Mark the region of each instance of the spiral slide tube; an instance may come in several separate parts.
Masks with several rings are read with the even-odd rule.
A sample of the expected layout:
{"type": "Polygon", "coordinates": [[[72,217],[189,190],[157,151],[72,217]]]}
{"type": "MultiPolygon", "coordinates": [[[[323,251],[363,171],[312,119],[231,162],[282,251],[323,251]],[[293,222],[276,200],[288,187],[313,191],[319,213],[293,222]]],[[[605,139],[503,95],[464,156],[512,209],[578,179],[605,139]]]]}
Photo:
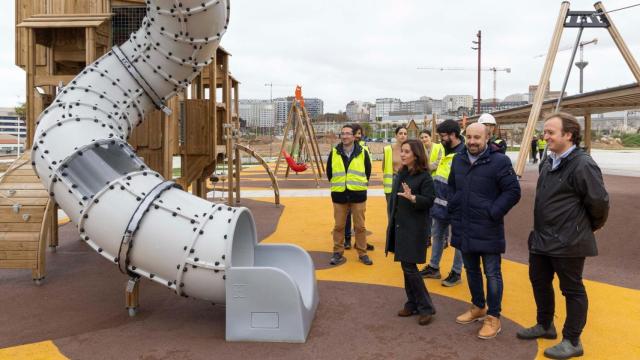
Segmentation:
{"type": "Polygon", "coordinates": [[[147,167],[126,142],[132,128],[141,122],[148,111],[155,108],[166,110],[165,101],[187,86],[213,58],[221,37],[227,28],[229,11],[228,0],[148,0],[147,14],[140,29],[123,45],[116,47],[86,68],[63,89],[52,105],[41,114],[35,134],[32,158],[34,167],[50,194],[78,228],[83,241],[131,277],[144,277],[173,289],[178,294],[226,305],[226,338],[230,341],[270,341],[305,342],[318,303],[318,296],[313,264],[306,251],[292,245],[258,245],[253,217],[249,210],[212,203],[189,194],[147,167]]]}

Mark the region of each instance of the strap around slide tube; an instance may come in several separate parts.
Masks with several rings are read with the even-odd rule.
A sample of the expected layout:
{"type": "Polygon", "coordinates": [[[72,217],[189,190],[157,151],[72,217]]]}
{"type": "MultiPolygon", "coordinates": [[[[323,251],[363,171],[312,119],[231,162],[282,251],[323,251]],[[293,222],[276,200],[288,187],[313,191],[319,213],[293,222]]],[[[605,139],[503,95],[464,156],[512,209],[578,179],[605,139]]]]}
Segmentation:
{"type": "Polygon", "coordinates": [[[112,49],[113,53],[140,86],[151,99],[158,109],[162,110],[166,114],[171,116],[172,110],[166,106],[160,97],[151,87],[141,75],[135,67],[129,60],[126,56],[118,46],[113,46],[112,49]]]}
{"type": "Polygon", "coordinates": [[[127,269],[129,263],[128,259],[131,246],[140,222],[141,222],[147,210],[156,199],[165,191],[175,186],[174,181],[165,181],[154,187],[144,199],[142,199],[132,216],[126,229],[121,242],[118,255],[118,267],[122,273],[131,275],[127,269]]]}

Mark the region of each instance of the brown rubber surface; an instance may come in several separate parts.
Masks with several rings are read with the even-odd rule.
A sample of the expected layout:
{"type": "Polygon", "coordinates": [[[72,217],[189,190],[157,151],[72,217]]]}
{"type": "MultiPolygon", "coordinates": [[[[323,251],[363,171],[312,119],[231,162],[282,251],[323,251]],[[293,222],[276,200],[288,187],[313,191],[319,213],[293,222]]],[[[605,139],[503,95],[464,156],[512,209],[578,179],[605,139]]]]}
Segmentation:
{"type": "MultiPolygon", "coordinates": [[[[584,272],[584,278],[640,290],[640,232],[640,179],[632,177],[612,176],[605,175],[604,180],[610,199],[610,211],[608,220],[604,228],[596,233],[599,255],[587,259],[584,272]]],[[[528,264],[528,256],[527,239],[533,225],[533,210],[537,172],[527,172],[520,182],[522,190],[522,198],[516,206],[507,216],[505,220],[505,228],[507,240],[507,251],[504,258],[528,264]]]]}

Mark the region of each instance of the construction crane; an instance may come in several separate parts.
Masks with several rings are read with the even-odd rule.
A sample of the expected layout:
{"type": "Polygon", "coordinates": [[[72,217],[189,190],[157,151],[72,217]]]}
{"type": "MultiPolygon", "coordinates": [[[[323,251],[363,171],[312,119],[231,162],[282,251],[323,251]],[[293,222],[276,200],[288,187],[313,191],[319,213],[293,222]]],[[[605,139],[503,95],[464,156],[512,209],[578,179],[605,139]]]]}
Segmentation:
{"type": "MultiPolygon", "coordinates": [[[[580,75],[579,92],[583,94],[583,72],[584,68],[588,65],[588,62],[583,60],[583,56],[584,46],[591,44],[596,45],[599,39],[595,38],[588,41],[583,41],[579,43],[580,57],[580,61],[576,62],[575,65],[579,69],[580,75]]],[[[558,49],[558,52],[564,51],[568,50],[573,49],[573,45],[567,45],[558,49]]],[[[534,58],[538,58],[548,55],[545,53],[541,54],[535,56],[534,58]]]]}
{"type": "MultiPolygon", "coordinates": [[[[493,94],[494,108],[497,108],[497,99],[496,95],[497,89],[497,71],[504,71],[508,73],[512,72],[510,67],[483,67],[479,69],[482,71],[491,71],[493,74],[493,94]]],[[[429,70],[452,71],[477,71],[477,68],[455,67],[418,67],[417,70],[429,70]]]]}
{"type": "Polygon", "coordinates": [[[268,86],[270,89],[270,100],[272,103],[273,99],[272,97],[273,91],[273,87],[292,87],[295,85],[281,84],[275,84],[271,82],[267,83],[265,83],[264,86],[268,86]]]}

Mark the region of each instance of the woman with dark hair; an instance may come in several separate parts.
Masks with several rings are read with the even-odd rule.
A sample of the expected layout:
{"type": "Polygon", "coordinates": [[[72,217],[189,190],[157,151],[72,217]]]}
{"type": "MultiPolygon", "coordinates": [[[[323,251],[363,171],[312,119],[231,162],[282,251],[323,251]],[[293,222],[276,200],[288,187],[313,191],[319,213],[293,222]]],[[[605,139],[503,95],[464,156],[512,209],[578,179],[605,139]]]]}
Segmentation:
{"type": "Polygon", "coordinates": [[[425,149],[426,156],[429,161],[429,168],[432,174],[434,173],[437,168],[440,161],[444,153],[444,147],[439,143],[434,143],[432,140],[432,136],[431,131],[427,129],[423,129],[420,133],[419,137],[423,144],[425,149]]]}
{"type": "Polygon", "coordinates": [[[392,188],[392,183],[394,177],[402,166],[400,159],[400,153],[401,145],[407,140],[408,134],[406,126],[400,125],[395,130],[395,136],[396,142],[392,145],[388,145],[384,147],[382,164],[383,176],[383,186],[386,199],[388,203],[392,188]]]}
{"type": "Polygon", "coordinates": [[[419,315],[418,324],[427,325],[435,313],[435,309],[425,284],[418,270],[417,264],[426,262],[426,246],[425,239],[428,234],[427,214],[433,203],[435,196],[433,182],[431,177],[423,144],[418,140],[407,140],[401,146],[401,160],[402,166],[394,182],[388,206],[389,221],[387,230],[386,253],[390,252],[394,253],[394,260],[400,262],[403,273],[407,300],[403,308],[398,312],[398,316],[407,317],[415,314],[419,315]]]}

